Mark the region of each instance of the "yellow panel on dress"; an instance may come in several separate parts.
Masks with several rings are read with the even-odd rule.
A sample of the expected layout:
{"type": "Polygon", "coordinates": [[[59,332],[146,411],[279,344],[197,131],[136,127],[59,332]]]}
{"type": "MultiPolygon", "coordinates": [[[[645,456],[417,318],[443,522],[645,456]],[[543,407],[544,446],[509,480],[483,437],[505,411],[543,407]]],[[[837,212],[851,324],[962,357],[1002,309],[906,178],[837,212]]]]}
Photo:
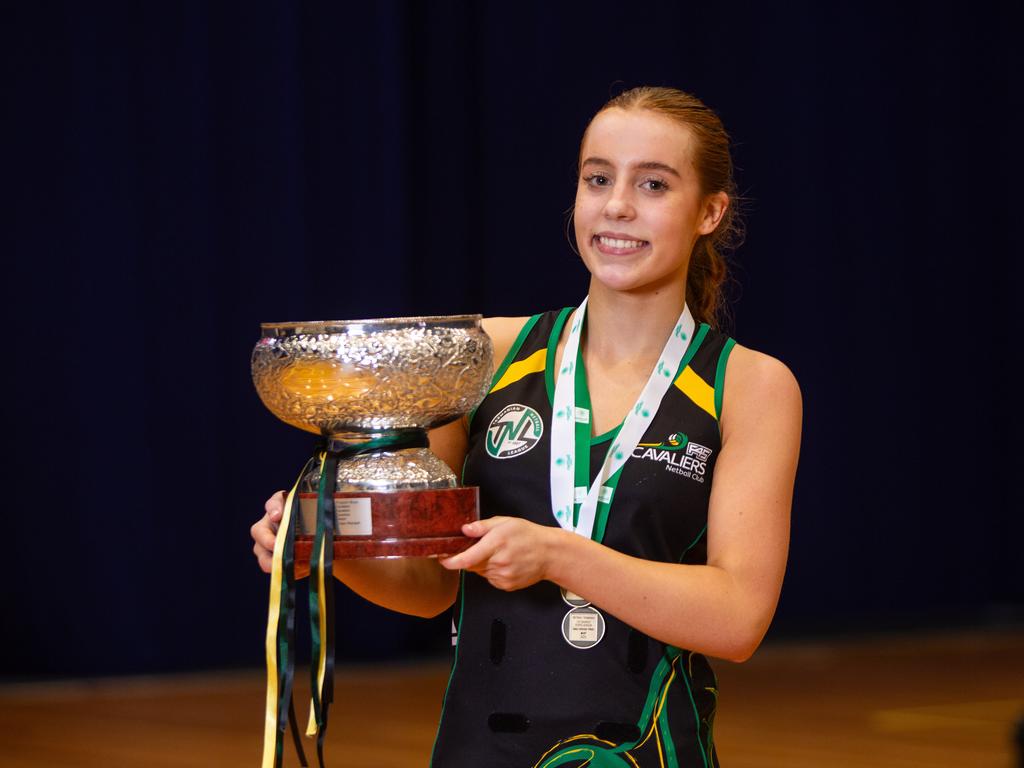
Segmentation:
{"type": "Polygon", "coordinates": [[[492,393],[512,384],[530,374],[545,371],[547,349],[540,349],[525,359],[511,364],[490,391],[492,393]]]}
{"type": "Polygon", "coordinates": [[[673,383],[698,406],[717,419],[715,405],[714,388],[706,383],[688,364],[673,383]]]}

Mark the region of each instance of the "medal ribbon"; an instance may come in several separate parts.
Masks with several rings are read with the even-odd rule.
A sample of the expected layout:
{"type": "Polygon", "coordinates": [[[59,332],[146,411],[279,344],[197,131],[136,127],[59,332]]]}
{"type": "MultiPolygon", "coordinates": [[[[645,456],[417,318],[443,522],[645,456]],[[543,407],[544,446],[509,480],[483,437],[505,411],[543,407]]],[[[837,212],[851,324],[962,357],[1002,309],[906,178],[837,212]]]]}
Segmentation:
{"type": "Polygon", "coordinates": [[[550,473],[551,500],[554,517],[561,527],[588,538],[592,537],[599,507],[604,511],[611,504],[622,468],[646,432],[674,378],[692,339],[696,324],[686,304],[644,388],[619,429],[594,482],[589,482],[590,460],[591,406],[580,344],[587,303],[586,297],[575,313],[563,353],[553,396],[550,473]]]}

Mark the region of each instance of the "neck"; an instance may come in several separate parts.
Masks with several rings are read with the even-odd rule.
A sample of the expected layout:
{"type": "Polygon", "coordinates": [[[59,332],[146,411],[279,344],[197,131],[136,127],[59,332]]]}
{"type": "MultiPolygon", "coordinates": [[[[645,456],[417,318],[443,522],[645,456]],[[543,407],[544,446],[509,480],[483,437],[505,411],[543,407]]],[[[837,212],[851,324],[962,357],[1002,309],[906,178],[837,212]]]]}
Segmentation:
{"type": "Polygon", "coordinates": [[[634,361],[639,362],[657,358],[678,320],[684,304],[684,295],[677,289],[666,288],[643,294],[623,293],[609,290],[595,280],[591,280],[587,312],[585,350],[588,356],[594,356],[607,363],[634,361]]]}

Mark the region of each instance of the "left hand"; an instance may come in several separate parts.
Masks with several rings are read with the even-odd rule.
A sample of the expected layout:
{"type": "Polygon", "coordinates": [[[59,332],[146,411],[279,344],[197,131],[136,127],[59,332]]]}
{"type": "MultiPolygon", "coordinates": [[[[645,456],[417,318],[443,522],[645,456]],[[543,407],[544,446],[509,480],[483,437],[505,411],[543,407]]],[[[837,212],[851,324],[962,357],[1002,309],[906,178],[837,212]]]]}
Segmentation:
{"type": "Polygon", "coordinates": [[[441,565],[451,570],[464,569],[478,574],[487,579],[492,586],[507,591],[522,589],[546,578],[554,537],[561,530],[525,521],[519,518],[498,516],[463,525],[462,531],[466,536],[480,539],[463,553],[441,559],[441,565]]]}

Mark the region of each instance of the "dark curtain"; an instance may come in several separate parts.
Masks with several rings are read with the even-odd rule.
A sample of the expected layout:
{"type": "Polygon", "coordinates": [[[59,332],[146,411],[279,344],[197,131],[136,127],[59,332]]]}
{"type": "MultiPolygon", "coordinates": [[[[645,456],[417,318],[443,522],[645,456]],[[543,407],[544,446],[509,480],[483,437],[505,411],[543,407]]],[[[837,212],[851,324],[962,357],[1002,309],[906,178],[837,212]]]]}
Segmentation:
{"type": "MultiPolygon", "coordinates": [[[[579,302],[587,281],[565,235],[579,139],[589,117],[610,95],[635,84],[671,84],[695,93],[718,111],[733,136],[749,236],[734,258],[734,335],[790,364],[803,386],[806,427],[795,505],[791,560],[774,633],[1020,620],[1024,598],[1021,466],[1020,322],[1022,121],[1019,4],[891,4],[883,10],[843,4],[588,3],[163,3],[7,3],[3,29],[5,407],[4,678],[248,666],[260,663],[267,583],[252,559],[248,530],[269,493],[290,483],[310,447],[308,438],[265,412],[249,381],[248,358],[262,321],[473,312],[520,315],[579,302]]],[[[428,622],[392,615],[339,591],[340,661],[439,652],[447,644],[448,617],[428,622]]]]}

